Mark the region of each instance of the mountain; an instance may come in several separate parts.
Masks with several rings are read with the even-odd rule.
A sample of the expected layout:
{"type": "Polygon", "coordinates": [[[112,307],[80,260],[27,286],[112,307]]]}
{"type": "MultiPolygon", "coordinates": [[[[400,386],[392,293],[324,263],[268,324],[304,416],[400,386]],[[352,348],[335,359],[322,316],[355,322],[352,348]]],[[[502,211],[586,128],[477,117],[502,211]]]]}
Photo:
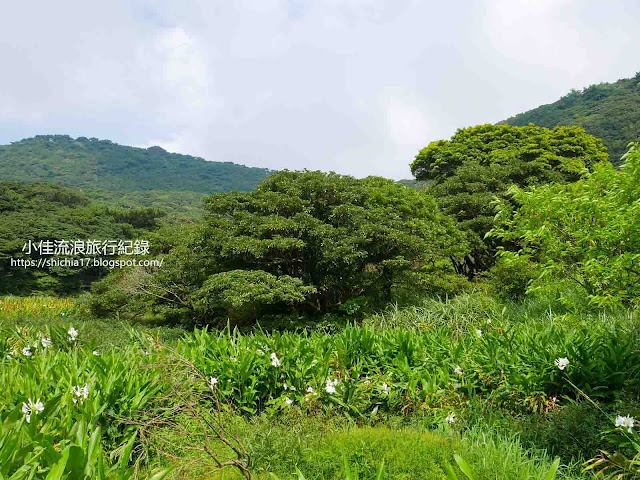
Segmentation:
{"type": "Polygon", "coordinates": [[[41,135],[0,146],[0,180],[17,181],[25,183],[40,181],[86,190],[103,190],[111,192],[134,192],[151,190],[210,193],[234,190],[248,191],[254,188],[259,181],[271,173],[268,169],[247,167],[229,162],[210,162],[198,157],[167,152],[160,147],[140,148],[120,145],[107,140],[82,137],[75,139],[66,135],[41,135]]]}
{"type": "Polygon", "coordinates": [[[514,116],[500,123],[521,126],[531,123],[550,128],[560,125],[577,125],[582,127],[589,133],[602,139],[608,149],[610,161],[619,165],[621,156],[626,152],[628,142],[640,140],[640,71],[633,78],[620,80],[614,83],[603,83],[580,90],[574,90],[557,101],[514,116]]]}

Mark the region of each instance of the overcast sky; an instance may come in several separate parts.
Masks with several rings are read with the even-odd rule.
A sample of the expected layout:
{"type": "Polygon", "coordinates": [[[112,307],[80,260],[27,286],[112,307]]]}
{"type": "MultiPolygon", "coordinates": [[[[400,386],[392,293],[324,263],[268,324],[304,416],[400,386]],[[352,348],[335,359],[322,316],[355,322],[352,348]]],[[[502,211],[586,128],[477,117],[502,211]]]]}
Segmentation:
{"type": "Polygon", "coordinates": [[[201,0],[81,0],[33,1],[3,1],[0,25],[0,144],[39,134],[56,133],[100,138],[135,146],[160,145],[169,151],[275,169],[318,169],[362,176],[379,175],[397,179],[411,177],[408,166],[419,149],[431,141],[450,137],[458,127],[499,121],[515,114],[556,100],[571,89],[633,76],[640,68],[640,2],[636,0],[469,0],[465,1],[349,0],[201,0]]]}

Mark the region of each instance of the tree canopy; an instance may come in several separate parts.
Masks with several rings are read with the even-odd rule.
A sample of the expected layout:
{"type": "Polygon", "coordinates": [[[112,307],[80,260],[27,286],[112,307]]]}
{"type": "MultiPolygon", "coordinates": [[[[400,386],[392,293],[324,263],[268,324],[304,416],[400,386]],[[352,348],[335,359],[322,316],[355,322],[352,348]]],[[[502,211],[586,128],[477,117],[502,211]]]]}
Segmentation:
{"type": "Polygon", "coordinates": [[[36,291],[63,293],[75,290],[106,273],[106,268],[86,266],[78,267],[57,266],[38,268],[11,267],[11,259],[39,259],[44,256],[34,252],[30,254],[23,251],[23,245],[29,241],[85,241],[89,239],[108,240],[119,240],[132,239],[156,227],[156,219],[163,213],[154,209],[122,209],[110,208],[92,201],[80,192],[45,183],[21,184],[10,182],[0,182],[0,292],[26,294],[36,291]]]}
{"type": "Polygon", "coordinates": [[[204,323],[229,316],[239,322],[254,322],[259,315],[279,314],[318,315],[337,312],[351,313],[389,301],[395,293],[404,289],[415,289],[419,282],[428,282],[429,273],[445,264],[448,256],[461,257],[465,252],[466,245],[453,220],[441,214],[432,196],[382,178],[372,177],[360,180],[331,173],[282,171],[265,179],[254,192],[245,193],[235,192],[211,195],[206,205],[207,214],[204,221],[186,238],[180,239],[166,257],[165,268],[148,277],[144,290],[152,291],[155,308],[166,314],[184,315],[204,323]]]}
{"type": "Polygon", "coordinates": [[[509,203],[502,203],[497,220],[497,226],[491,234],[518,246],[517,252],[504,252],[504,262],[516,262],[523,258],[538,265],[534,288],[554,278],[568,279],[584,288],[591,303],[600,306],[614,306],[625,303],[637,303],[640,293],[640,151],[637,145],[632,147],[620,171],[607,162],[597,165],[593,173],[575,183],[542,186],[530,192],[514,187],[509,193],[520,207],[514,210],[509,203]]]}
{"type": "Polygon", "coordinates": [[[551,129],[531,125],[520,127],[487,124],[458,130],[450,140],[441,140],[433,142],[419,152],[411,166],[412,172],[417,180],[435,182],[426,189],[433,195],[444,212],[455,217],[459,226],[465,233],[472,250],[462,263],[456,263],[456,270],[471,276],[492,266],[496,245],[496,239],[485,239],[486,233],[493,227],[495,197],[504,198],[509,185],[517,185],[524,188],[547,183],[560,183],[576,181],[596,164],[607,160],[606,150],[601,141],[578,127],[558,127],[551,129]]]}

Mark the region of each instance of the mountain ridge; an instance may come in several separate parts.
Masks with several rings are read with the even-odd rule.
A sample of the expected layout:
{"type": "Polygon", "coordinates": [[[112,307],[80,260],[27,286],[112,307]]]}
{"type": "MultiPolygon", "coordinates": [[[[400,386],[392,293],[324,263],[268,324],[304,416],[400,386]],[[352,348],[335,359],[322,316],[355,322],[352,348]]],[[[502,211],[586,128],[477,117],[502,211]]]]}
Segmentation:
{"type": "Polygon", "coordinates": [[[39,135],[0,146],[0,179],[28,183],[42,181],[83,190],[105,190],[125,193],[152,190],[175,192],[195,192],[208,194],[233,190],[249,191],[273,171],[263,168],[249,167],[229,162],[215,162],[192,156],[168,152],[157,146],[146,148],[121,145],[108,140],[83,137],[74,138],[68,135],[39,135]]]}
{"type": "Polygon", "coordinates": [[[588,133],[602,139],[608,150],[610,161],[618,166],[621,162],[620,157],[626,152],[628,143],[640,139],[640,71],[634,77],[618,80],[612,83],[593,84],[581,90],[572,90],[558,100],[515,115],[498,123],[519,126],[523,126],[530,123],[549,128],[561,125],[575,125],[583,127],[588,133]]]}

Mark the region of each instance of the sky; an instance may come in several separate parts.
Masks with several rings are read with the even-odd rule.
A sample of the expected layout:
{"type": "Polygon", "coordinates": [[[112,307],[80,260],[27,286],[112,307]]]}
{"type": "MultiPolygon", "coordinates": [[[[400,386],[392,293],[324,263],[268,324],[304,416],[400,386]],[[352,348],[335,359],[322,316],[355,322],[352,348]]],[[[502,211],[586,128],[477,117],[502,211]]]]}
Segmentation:
{"type": "Polygon", "coordinates": [[[337,172],[362,177],[374,174],[397,179],[412,177],[408,166],[420,149],[432,141],[450,137],[458,128],[497,121],[556,100],[574,88],[631,77],[640,69],[640,3],[636,0],[458,0],[443,1],[393,0],[109,0],[28,0],[4,3],[0,23],[0,144],[40,134],[64,134],[108,139],[121,144],[144,147],[158,145],[171,152],[274,169],[307,169],[337,172]]]}

